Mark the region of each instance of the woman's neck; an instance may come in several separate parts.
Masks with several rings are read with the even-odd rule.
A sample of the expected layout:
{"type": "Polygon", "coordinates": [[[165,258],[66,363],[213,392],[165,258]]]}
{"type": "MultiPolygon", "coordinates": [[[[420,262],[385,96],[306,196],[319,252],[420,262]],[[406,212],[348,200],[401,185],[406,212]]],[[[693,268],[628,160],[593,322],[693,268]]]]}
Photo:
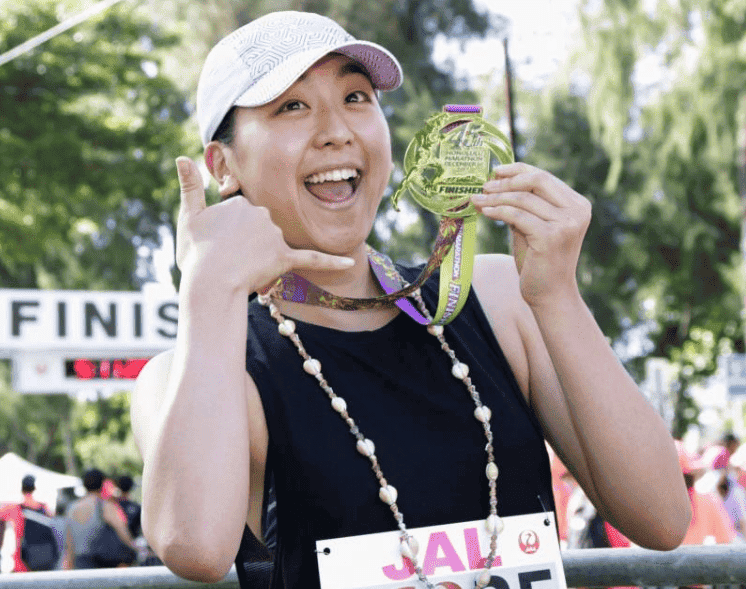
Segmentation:
{"type": "MultiPolygon", "coordinates": [[[[278,305],[283,315],[306,322],[345,331],[363,331],[377,329],[390,322],[400,311],[394,306],[385,309],[346,311],[321,306],[285,301],[279,298],[278,305]]],[[[370,267],[366,252],[353,256],[357,263],[351,269],[340,272],[321,272],[299,271],[296,273],[317,286],[333,294],[353,298],[369,298],[380,296],[384,292],[370,267]]]]}

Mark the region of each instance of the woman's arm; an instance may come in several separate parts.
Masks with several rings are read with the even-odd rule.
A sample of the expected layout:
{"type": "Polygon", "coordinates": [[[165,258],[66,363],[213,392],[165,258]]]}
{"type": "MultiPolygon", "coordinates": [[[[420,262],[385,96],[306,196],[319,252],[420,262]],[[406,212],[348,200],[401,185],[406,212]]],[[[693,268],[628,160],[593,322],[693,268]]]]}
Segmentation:
{"type": "Polygon", "coordinates": [[[62,568],[65,570],[72,570],[74,567],[74,560],[75,550],[73,536],[70,527],[69,519],[66,523],[65,540],[62,561],[62,568]]]}
{"type": "Polygon", "coordinates": [[[142,515],[143,532],[153,550],[169,568],[182,577],[202,581],[218,581],[227,573],[236,555],[245,523],[249,500],[249,434],[245,364],[247,296],[221,297],[216,293],[198,305],[199,292],[189,292],[183,279],[176,350],[159,355],[147,364],[138,379],[132,406],[134,433],[144,461],[142,515]]]}
{"type": "Polygon", "coordinates": [[[179,297],[178,331],[174,350],[151,359],[139,375],[132,401],[133,431],[144,462],[142,520],[144,534],[154,551],[175,574],[198,581],[218,581],[228,572],[236,556],[248,514],[255,519],[261,505],[262,487],[250,473],[262,473],[267,441],[266,426],[256,387],[245,371],[248,296],[291,269],[341,270],[349,268],[354,261],[313,251],[293,250],[284,241],[281,230],[272,223],[267,209],[254,206],[241,195],[207,207],[201,177],[194,163],[185,157],[177,159],[181,189],[181,205],[177,229],[177,262],[182,273],[179,297]]]}
{"type": "Polygon", "coordinates": [[[103,515],[104,521],[110,525],[115,531],[122,542],[130,548],[137,551],[137,547],[126,523],[126,517],[120,507],[109,501],[104,501],[103,506],[103,515]]]}
{"type": "Polygon", "coordinates": [[[506,353],[530,402],[544,428],[545,435],[605,519],[640,546],[667,550],[679,545],[689,525],[690,507],[674,444],[664,422],[645,399],[620,363],[580,295],[574,275],[581,246],[590,218],[590,205],[584,198],[551,175],[521,163],[502,167],[498,179],[485,184],[485,198],[477,205],[486,216],[508,222],[513,232],[514,258],[490,255],[479,259],[475,267],[475,288],[496,325],[507,320],[516,327],[507,339],[506,353]]]}

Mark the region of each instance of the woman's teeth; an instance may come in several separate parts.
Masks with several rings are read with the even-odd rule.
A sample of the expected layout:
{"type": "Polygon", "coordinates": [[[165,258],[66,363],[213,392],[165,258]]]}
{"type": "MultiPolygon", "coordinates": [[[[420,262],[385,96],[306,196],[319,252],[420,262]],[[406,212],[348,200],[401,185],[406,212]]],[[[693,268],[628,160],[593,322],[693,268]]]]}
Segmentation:
{"type": "Polygon", "coordinates": [[[342,168],[311,175],[306,179],[306,183],[315,184],[326,182],[336,182],[350,180],[357,177],[358,175],[357,171],[353,169],[342,168]]]}

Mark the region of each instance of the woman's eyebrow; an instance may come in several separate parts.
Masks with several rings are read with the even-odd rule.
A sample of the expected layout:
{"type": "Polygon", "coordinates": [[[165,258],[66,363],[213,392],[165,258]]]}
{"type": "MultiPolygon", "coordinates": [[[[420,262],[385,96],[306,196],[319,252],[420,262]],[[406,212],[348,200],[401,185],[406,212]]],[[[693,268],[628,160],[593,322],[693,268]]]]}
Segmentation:
{"type": "MultiPolygon", "coordinates": [[[[372,79],[368,71],[362,66],[356,62],[350,61],[341,65],[337,73],[337,77],[340,78],[347,76],[347,75],[358,74],[365,76],[372,83],[372,79]]],[[[308,77],[308,71],[305,71],[297,80],[297,82],[302,82],[308,77]]]]}
{"type": "Polygon", "coordinates": [[[361,74],[370,80],[370,75],[366,69],[359,64],[351,61],[341,65],[338,71],[337,76],[341,78],[347,75],[354,74],[361,74]]]}

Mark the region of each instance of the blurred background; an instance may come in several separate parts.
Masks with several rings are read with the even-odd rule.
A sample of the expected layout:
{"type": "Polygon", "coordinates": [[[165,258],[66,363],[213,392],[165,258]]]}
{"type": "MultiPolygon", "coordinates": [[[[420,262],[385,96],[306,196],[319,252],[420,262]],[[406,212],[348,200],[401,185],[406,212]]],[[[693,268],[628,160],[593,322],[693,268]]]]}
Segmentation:
{"type": "MultiPolygon", "coordinates": [[[[594,216],[580,260],[579,277],[583,295],[622,360],[677,436],[700,446],[730,430],[744,436],[744,203],[746,196],[746,0],[201,0],[0,0],[0,287],[7,296],[2,299],[0,381],[0,457],[11,452],[38,467],[75,476],[93,465],[111,476],[139,476],[141,465],[130,432],[128,389],[148,349],[68,350],[61,384],[43,389],[22,386],[8,326],[16,320],[30,329],[30,307],[12,306],[12,289],[63,291],[155,293],[166,301],[178,290],[179,271],[173,265],[173,233],[179,193],[174,158],[184,153],[201,162],[201,147],[193,117],[196,82],[206,51],[227,32],[270,10],[297,9],[330,15],[356,36],[381,43],[398,56],[405,70],[405,85],[382,99],[392,132],[396,162],[426,118],[447,103],[481,103],[488,117],[514,138],[517,159],[549,170],[594,202],[594,216]],[[12,50],[52,29],[45,42],[21,51],[12,50]]],[[[396,214],[385,199],[370,242],[400,261],[418,261],[427,258],[439,220],[407,205],[396,214]]],[[[482,223],[479,250],[508,252],[506,227],[482,223]]],[[[97,322],[106,330],[108,319],[98,307],[97,322]]],[[[207,198],[217,200],[214,183],[207,198]]],[[[397,169],[391,187],[402,178],[397,169]]]]}

